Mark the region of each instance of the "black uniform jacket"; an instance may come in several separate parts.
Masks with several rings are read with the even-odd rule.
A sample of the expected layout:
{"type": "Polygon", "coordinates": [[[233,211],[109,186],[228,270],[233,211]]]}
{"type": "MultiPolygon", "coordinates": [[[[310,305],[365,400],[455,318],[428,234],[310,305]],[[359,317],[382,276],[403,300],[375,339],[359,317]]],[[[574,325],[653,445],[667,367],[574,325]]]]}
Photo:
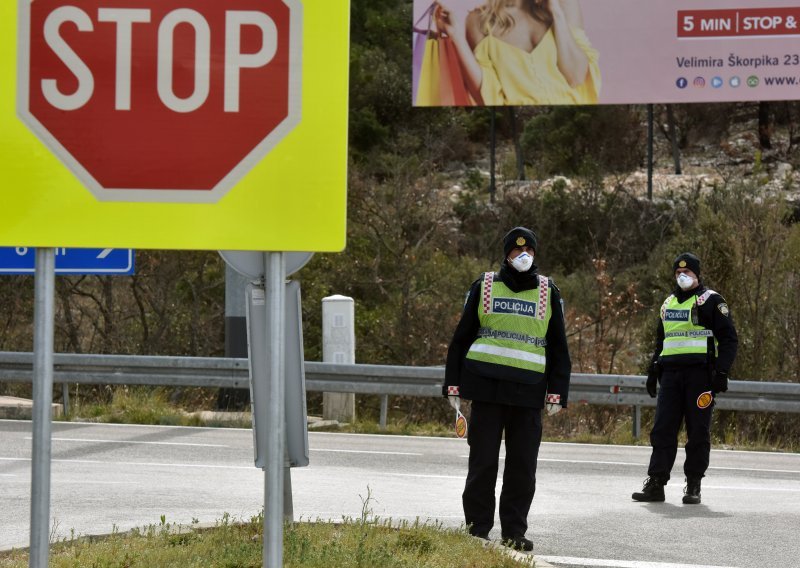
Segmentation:
{"type": "MultiPolygon", "coordinates": [[[[667,358],[660,358],[664,340],[664,328],[659,315],[657,329],[656,348],[651,359],[650,370],[654,369],[656,364],[663,368],[682,367],[701,364],[709,365],[710,369],[729,373],[737,352],[738,342],[738,336],[727,304],[721,295],[717,293],[711,295],[702,305],[693,307],[697,312],[697,324],[712,331],[718,344],[717,353],[715,358],[711,338],[709,338],[709,349],[707,355],[688,354],[671,356],[667,358]]],[[[688,291],[684,291],[677,287],[673,292],[679,301],[683,302],[692,296],[700,296],[708,289],[702,284],[696,288],[688,291]]]]}
{"type": "MultiPolygon", "coordinates": [[[[471,372],[464,366],[464,360],[470,347],[477,337],[480,326],[478,308],[482,276],[471,285],[460,322],[457,326],[448,351],[443,392],[446,396],[448,386],[459,386],[461,397],[471,400],[536,408],[544,408],[546,393],[561,395],[561,406],[566,407],[568,396],[571,364],[567,343],[559,289],[549,280],[551,316],[546,334],[546,354],[547,362],[544,380],[535,385],[517,382],[511,377],[507,380],[500,380],[471,372]]],[[[526,273],[518,273],[504,262],[499,273],[500,278],[514,293],[538,287],[538,273],[535,265],[526,273]]]]}

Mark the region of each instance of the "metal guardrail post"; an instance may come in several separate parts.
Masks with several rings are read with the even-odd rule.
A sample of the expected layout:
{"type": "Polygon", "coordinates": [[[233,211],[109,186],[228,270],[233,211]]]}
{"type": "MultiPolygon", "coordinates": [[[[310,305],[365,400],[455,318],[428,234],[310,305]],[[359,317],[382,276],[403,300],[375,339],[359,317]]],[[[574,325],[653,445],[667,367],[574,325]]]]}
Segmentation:
{"type": "Polygon", "coordinates": [[[632,423],[633,421],[632,430],[632,434],[634,439],[639,439],[641,434],[641,406],[637,405],[633,405],[633,416],[632,423]]]}
{"type": "Polygon", "coordinates": [[[68,383],[62,383],[62,394],[63,412],[64,416],[69,415],[70,408],[69,407],[69,387],[68,383]]]}
{"type": "Polygon", "coordinates": [[[389,395],[381,395],[380,414],[380,421],[379,425],[381,430],[385,430],[387,424],[388,406],[388,399],[389,395]]]}

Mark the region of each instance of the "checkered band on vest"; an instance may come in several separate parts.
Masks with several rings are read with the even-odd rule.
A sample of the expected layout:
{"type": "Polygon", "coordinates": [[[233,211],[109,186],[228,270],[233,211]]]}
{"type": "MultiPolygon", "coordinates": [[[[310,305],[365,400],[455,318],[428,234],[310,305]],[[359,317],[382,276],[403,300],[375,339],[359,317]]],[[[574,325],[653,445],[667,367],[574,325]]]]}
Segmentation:
{"type": "Polygon", "coordinates": [[[546,316],[546,312],[549,298],[549,294],[548,277],[540,275],[538,278],[539,280],[539,297],[537,313],[537,319],[544,320],[546,316]]]}
{"type": "Polygon", "coordinates": [[[674,294],[670,294],[663,303],[660,310],[660,317],[662,321],[666,318],[665,317],[667,307],[671,301],[674,297],[674,294]]]}
{"type": "Polygon", "coordinates": [[[488,314],[492,312],[491,303],[491,299],[492,285],[494,277],[494,272],[487,272],[484,276],[484,291],[482,300],[483,304],[483,313],[488,314]]]}
{"type": "MultiPolygon", "coordinates": [[[[536,318],[540,320],[545,320],[549,299],[549,280],[547,276],[538,275],[539,296],[537,306],[536,318]]],[[[484,291],[482,301],[483,309],[483,313],[487,314],[492,312],[492,305],[491,300],[492,286],[494,278],[494,272],[487,272],[484,276],[484,291]]]]}

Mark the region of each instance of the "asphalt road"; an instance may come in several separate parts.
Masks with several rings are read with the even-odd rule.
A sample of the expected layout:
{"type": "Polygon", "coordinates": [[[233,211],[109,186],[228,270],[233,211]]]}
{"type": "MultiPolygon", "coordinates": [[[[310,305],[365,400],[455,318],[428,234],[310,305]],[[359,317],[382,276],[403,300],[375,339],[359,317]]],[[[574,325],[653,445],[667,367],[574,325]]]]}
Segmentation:
{"type": "MultiPolygon", "coordinates": [[[[632,568],[736,567],[741,568],[800,567],[800,454],[787,454],[714,450],[703,488],[703,505],[681,505],[683,481],[679,463],[668,486],[666,504],[632,503],[630,493],[639,488],[646,475],[649,448],[637,447],[544,443],[540,453],[537,490],[529,520],[536,555],[560,567],[593,566],[632,568]]],[[[248,518],[263,509],[264,474],[253,465],[251,430],[61,423],[53,423],[51,518],[57,535],[96,534],[159,523],[161,514],[174,523],[213,522],[228,512],[233,518],[248,518]]],[[[373,515],[397,519],[434,519],[453,527],[462,523],[460,496],[466,471],[468,448],[464,440],[434,438],[310,433],[311,467],[292,469],[294,517],[299,520],[358,518],[366,508],[373,515]]],[[[30,421],[0,421],[0,549],[28,546],[30,490],[30,421]]]]}

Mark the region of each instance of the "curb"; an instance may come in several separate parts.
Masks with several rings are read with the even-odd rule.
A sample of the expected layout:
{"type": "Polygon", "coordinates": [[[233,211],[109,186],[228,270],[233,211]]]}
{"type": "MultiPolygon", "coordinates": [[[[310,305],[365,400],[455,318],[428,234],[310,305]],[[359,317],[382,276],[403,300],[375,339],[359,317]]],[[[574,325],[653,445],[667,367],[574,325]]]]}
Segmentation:
{"type": "MultiPolygon", "coordinates": [[[[9,396],[0,396],[0,419],[31,420],[33,411],[33,400],[9,396]]],[[[51,408],[51,418],[56,418],[62,416],[63,412],[63,405],[58,403],[52,403],[51,408]]]]}
{"type": "Polygon", "coordinates": [[[513,549],[503,545],[499,540],[484,541],[478,537],[473,537],[480,540],[484,543],[484,547],[497,549],[502,551],[503,553],[520,562],[531,562],[532,559],[535,564],[535,568],[555,568],[553,565],[543,560],[536,557],[532,552],[528,553],[513,549]]]}

